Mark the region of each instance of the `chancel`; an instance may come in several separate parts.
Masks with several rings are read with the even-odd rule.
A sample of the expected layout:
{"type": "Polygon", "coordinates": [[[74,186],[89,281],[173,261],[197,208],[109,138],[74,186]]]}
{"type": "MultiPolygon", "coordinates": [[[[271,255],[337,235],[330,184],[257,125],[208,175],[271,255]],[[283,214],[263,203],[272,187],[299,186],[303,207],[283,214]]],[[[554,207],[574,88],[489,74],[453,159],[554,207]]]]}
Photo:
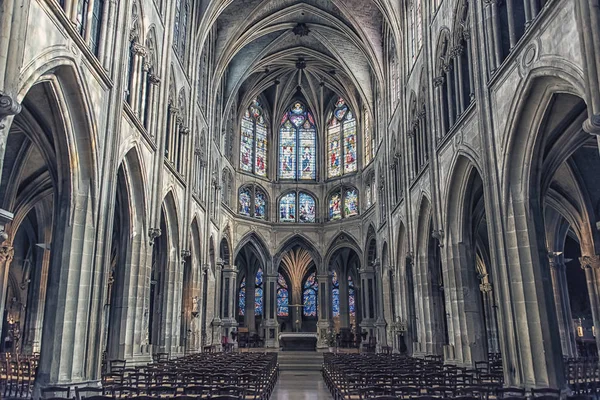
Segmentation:
{"type": "Polygon", "coordinates": [[[469,399],[599,397],[600,317],[600,8],[597,0],[1,0],[0,5],[0,398],[183,398],[291,399],[446,398],[469,399]]]}

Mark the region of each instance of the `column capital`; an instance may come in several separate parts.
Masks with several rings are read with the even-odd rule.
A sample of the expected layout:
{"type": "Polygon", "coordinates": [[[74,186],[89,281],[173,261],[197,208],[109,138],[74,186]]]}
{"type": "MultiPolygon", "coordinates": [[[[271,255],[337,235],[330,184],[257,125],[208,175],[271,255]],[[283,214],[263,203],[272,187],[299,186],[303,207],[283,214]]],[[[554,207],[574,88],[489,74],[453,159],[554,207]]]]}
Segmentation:
{"type": "Polygon", "coordinates": [[[492,284],[488,282],[484,282],[486,283],[481,283],[479,286],[481,292],[486,293],[488,293],[492,291],[492,284]]]}
{"type": "Polygon", "coordinates": [[[591,256],[583,256],[579,258],[579,260],[581,264],[581,268],[584,269],[589,268],[600,269],[600,255],[595,255],[591,256]]]}
{"type": "Polygon", "coordinates": [[[189,250],[181,250],[181,257],[185,259],[185,258],[189,258],[191,255],[191,251],[189,250]]]}
{"type": "Polygon", "coordinates": [[[220,257],[216,259],[216,266],[219,268],[223,268],[225,265],[225,261],[221,258],[220,257]]]}
{"type": "Polygon", "coordinates": [[[4,119],[9,116],[13,116],[18,114],[22,111],[22,106],[11,96],[4,94],[0,93],[0,130],[4,129],[4,119]]]}
{"type": "Polygon", "coordinates": [[[151,73],[148,76],[150,84],[157,86],[161,83],[161,79],[158,75],[151,73]]]}
{"type": "Polygon", "coordinates": [[[5,263],[9,263],[12,261],[14,254],[14,249],[12,246],[8,245],[2,245],[4,246],[0,246],[0,262],[5,263]]]}
{"type": "Polygon", "coordinates": [[[158,237],[160,237],[162,233],[160,228],[150,228],[148,233],[149,239],[149,244],[152,246],[154,244],[154,240],[158,237]]]}
{"type": "Polygon", "coordinates": [[[445,77],[443,75],[441,76],[436,77],[433,79],[433,83],[435,87],[439,87],[442,86],[445,81],[445,77]]]}
{"type": "Polygon", "coordinates": [[[600,114],[592,114],[583,124],[583,129],[590,134],[595,135],[600,135],[600,114]]]}

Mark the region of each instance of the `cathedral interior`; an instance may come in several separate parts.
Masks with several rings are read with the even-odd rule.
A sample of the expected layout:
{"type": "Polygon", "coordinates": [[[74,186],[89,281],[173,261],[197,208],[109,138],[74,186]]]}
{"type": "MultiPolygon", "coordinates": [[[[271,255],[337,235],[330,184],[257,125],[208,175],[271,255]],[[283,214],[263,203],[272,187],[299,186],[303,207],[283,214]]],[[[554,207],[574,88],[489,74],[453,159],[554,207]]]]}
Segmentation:
{"type": "MultiPolygon", "coordinates": [[[[197,384],[213,375],[213,391],[201,398],[287,399],[282,384],[301,385],[304,378],[282,375],[285,357],[318,357],[318,371],[308,383],[324,392],[297,398],[375,399],[377,393],[353,395],[348,365],[367,374],[362,386],[374,386],[369,371],[390,377],[381,394],[406,399],[425,394],[440,398],[470,396],[474,399],[502,398],[503,388],[513,388],[518,396],[591,396],[600,394],[600,244],[600,6],[592,0],[2,0],[0,12],[0,397],[78,397],[83,386],[107,398],[157,394],[149,388],[164,382],[157,371],[179,374],[183,365],[197,384]],[[242,371],[257,369],[256,397],[214,391],[227,377],[214,378],[213,369],[237,376],[235,383],[243,387],[242,371]],[[419,392],[388,393],[398,382],[419,392]],[[119,393],[116,383],[131,388],[119,393]],[[488,387],[485,396],[473,388],[488,387]]],[[[181,377],[173,394],[192,393],[181,377]]]]}

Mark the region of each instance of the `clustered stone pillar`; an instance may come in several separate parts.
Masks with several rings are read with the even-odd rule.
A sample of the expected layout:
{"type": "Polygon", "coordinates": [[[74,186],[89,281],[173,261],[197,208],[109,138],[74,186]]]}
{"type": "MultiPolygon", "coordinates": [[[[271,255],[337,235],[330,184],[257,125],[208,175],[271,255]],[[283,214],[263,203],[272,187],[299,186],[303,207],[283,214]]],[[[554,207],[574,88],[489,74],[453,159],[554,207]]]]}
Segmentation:
{"type": "Polygon", "coordinates": [[[375,293],[375,298],[377,318],[375,323],[377,330],[377,349],[380,350],[381,346],[387,346],[386,320],[385,320],[383,280],[383,268],[378,258],[374,263],[375,277],[374,283],[375,287],[374,291],[375,293]]]}
{"type": "Polygon", "coordinates": [[[222,329],[221,310],[222,288],[222,274],[224,263],[222,259],[218,258],[216,263],[215,272],[215,290],[214,313],[214,317],[212,322],[213,330],[213,338],[212,342],[214,346],[215,345],[220,346],[222,337],[222,329]]]}
{"type": "Polygon", "coordinates": [[[598,146],[600,152],[600,52],[597,50],[600,49],[600,11],[597,0],[580,0],[575,2],[579,34],[582,45],[581,47],[584,66],[583,70],[586,79],[586,101],[588,113],[588,118],[583,127],[585,131],[597,136],[598,146]]]}
{"type": "Polygon", "coordinates": [[[248,327],[250,335],[256,333],[255,303],[255,293],[256,289],[255,284],[255,275],[246,275],[245,296],[245,310],[244,314],[245,322],[246,327],[248,327]]]}
{"type": "Polygon", "coordinates": [[[577,357],[576,342],[572,322],[572,318],[568,291],[566,273],[566,267],[563,255],[550,254],[550,260],[551,276],[555,302],[557,313],[557,319],[560,333],[563,355],[567,357],[577,357]]]}
{"type": "Polygon", "coordinates": [[[222,325],[224,330],[223,335],[230,337],[230,332],[235,329],[238,325],[235,315],[236,307],[236,291],[238,268],[234,265],[224,265],[222,273],[222,285],[223,289],[222,298],[222,325]]]}
{"type": "Polygon", "coordinates": [[[278,274],[272,275],[263,274],[264,284],[264,306],[263,325],[265,344],[266,347],[278,347],[278,332],[279,328],[277,318],[277,284],[278,274]]]}
{"type": "MultiPolygon", "coordinates": [[[[600,255],[595,255],[591,256],[583,256],[579,258],[582,268],[585,272],[592,313],[594,327],[597,333],[600,326],[600,298],[597,289],[600,284],[600,255]]],[[[600,335],[596,334],[596,341],[597,347],[600,351],[600,335]]]]}
{"type": "Polygon", "coordinates": [[[487,337],[488,353],[500,353],[497,325],[497,317],[495,309],[496,308],[492,284],[486,281],[478,285],[482,295],[483,303],[483,307],[485,315],[485,320],[487,337]]]}
{"type": "Polygon", "coordinates": [[[367,336],[365,340],[369,341],[371,337],[375,337],[375,325],[377,316],[376,311],[375,284],[376,286],[374,265],[367,265],[359,271],[361,282],[360,289],[361,287],[362,311],[362,320],[360,324],[361,331],[367,331],[367,336]]]}
{"type": "Polygon", "coordinates": [[[4,243],[0,247],[0,284],[2,285],[0,288],[0,331],[1,333],[4,321],[4,317],[5,301],[6,301],[9,272],[10,265],[13,259],[14,254],[14,250],[11,244],[4,243]]]}
{"type": "MultiPolygon", "coordinates": [[[[317,324],[318,334],[318,347],[323,348],[328,346],[327,337],[328,332],[332,329],[331,320],[331,311],[332,307],[331,302],[332,273],[327,273],[329,274],[317,275],[317,281],[319,286],[318,293],[318,298],[317,302],[318,306],[317,313],[318,320],[317,324]]],[[[303,311],[299,310],[300,314],[303,311]]]]}

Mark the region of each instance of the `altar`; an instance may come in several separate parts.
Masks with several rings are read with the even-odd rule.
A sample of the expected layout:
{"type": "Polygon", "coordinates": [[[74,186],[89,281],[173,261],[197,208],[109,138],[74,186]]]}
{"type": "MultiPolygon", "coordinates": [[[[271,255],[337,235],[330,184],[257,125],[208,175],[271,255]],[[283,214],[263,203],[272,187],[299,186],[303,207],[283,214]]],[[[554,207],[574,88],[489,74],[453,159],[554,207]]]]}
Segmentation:
{"type": "Polygon", "coordinates": [[[297,333],[279,333],[279,341],[280,347],[282,351],[316,351],[317,345],[318,337],[317,333],[303,332],[297,333]]]}

